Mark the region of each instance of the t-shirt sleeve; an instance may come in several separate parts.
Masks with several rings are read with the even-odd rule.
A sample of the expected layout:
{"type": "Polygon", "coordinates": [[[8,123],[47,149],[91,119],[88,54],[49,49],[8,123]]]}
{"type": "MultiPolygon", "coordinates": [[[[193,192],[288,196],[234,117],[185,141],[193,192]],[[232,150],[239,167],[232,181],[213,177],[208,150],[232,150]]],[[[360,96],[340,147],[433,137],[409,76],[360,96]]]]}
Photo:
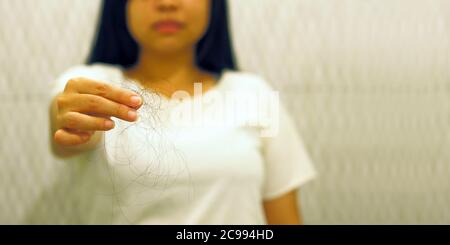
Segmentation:
{"type": "Polygon", "coordinates": [[[266,200],[277,198],[289,192],[297,189],[307,182],[315,178],[317,174],[310,157],[306,149],[303,141],[299,133],[296,129],[295,124],[285,108],[280,103],[279,108],[279,113],[278,129],[277,133],[270,137],[263,138],[263,153],[266,167],[265,176],[265,182],[263,190],[263,199],[266,200]]]}

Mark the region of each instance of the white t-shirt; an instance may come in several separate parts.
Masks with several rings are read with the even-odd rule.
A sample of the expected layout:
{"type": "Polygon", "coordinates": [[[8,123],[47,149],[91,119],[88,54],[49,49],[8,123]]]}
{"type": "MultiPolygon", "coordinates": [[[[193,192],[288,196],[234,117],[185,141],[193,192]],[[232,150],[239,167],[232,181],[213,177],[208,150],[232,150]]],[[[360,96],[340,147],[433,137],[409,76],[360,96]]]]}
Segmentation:
{"type": "MultiPolygon", "coordinates": [[[[241,105],[234,108],[234,118],[233,123],[217,123],[225,111],[224,100],[217,98],[229,98],[225,95],[259,91],[268,94],[274,92],[264,80],[255,75],[238,72],[226,71],[221,76],[217,85],[200,96],[189,97],[181,102],[175,103],[166,97],[150,93],[143,94],[144,104],[138,111],[139,121],[132,123],[113,118],[116,125],[114,129],[107,132],[99,147],[104,157],[106,168],[97,171],[109,171],[107,181],[111,182],[111,192],[101,198],[112,198],[112,218],[107,221],[96,221],[101,223],[162,224],[266,224],[263,207],[263,201],[279,197],[296,189],[316,176],[316,172],[291,119],[285,109],[281,105],[271,116],[277,116],[276,120],[256,122],[249,111],[236,111],[241,105]],[[278,122],[276,133],[265,137],[261,132],[271,126],[272,122],[278,122]],[[195,109],[194,105],[201,105],[202,110],[195,109]]],[[[101,64],[75,67],[67,71],[57,80],[52,95],[62,91],[70,78],[85,77],[134,90],[143,93],[142,87],[125,79],[119,67],[101,64]]]]}

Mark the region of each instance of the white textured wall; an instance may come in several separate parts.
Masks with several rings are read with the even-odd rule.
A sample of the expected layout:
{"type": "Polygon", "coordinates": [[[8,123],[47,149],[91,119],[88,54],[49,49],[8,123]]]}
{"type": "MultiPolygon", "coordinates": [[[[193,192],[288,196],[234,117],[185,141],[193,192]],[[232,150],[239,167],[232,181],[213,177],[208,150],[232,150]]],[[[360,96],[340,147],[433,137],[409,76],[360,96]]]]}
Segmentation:
{"type": "MultiPolygon", "coordinates": [[[[301,197],[305,221],[310,224],[450,223],[450,70],[450,0],[231,0],[233,37],[241,68],[262,74],[281,90],[284,99],[298,122],[298,128],[320,173],[320,177],[305,187],[301,197]]],[[[54,160],[49,151],[49,138],[46,94],[54,78],[68,67],[84,61],[95,29],[99,0],[0,0],[0,223],[71,223],[90,222],[89,213],[102,208],[92,206],[89,200],[77,198],[91,183],[73,177],[85,167],[54,160]]]]}

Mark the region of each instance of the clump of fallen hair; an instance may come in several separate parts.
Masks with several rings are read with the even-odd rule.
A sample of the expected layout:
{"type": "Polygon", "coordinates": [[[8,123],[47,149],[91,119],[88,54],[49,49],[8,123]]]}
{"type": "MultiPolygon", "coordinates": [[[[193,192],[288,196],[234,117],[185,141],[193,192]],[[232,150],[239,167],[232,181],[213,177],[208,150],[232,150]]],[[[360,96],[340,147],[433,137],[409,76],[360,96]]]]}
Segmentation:
{"type": "MultiPolygon", "coordinates": [[[[108,144],[124,149],[123,154],[113,165],[107,164],[112,190],[113,206],[119,209],[122,217],[129,223],[133,223],[133,220],[129,218],[125,209],[137,205],[149,205],[159,197],[163,192],[177,181],[182,174],[187,175],[189,182],[186,187],[186,192],[189,198],[192,194],[193,189],[191,189],[190,173],[182,152],[180,152],[166,134],[160,116],[164,109],[163,104],[164,98],[159,94],[142,86],[137,82],[133,80],[123,80],[120,85],[121,87],[132,91],[141,96],[143,103],[141,107],[137,110],[138,118],[135,122],[126,122],[124,127],[112,129],[120,131],[113,132],[126,140],[133,136],[133,141],[138,141],[137,148],[131,150],[127,144],[128,140],[121,142],[108,142],[108,144]],[[128,180],[126,185],[116,186],[118,175],[114,165],[124,166],[128,166],[129,170],[134,174],[134,178],[128,180]],[[133,164],[138,156],[152,156],[145,160],[145,168],[139,168],[133,164]],[[133,186],[133,202],[126,198],[126,188],[133,186]],[[130,136],[128,133],[131,128],[135,132],[142,132],[141,134],[130,136]],[[148,200],[149,195],[152,199],[148,200]]],[[[102,150],[107,157],[108,151],[106,148],[107,143],[103,141],[102,150]]]]}

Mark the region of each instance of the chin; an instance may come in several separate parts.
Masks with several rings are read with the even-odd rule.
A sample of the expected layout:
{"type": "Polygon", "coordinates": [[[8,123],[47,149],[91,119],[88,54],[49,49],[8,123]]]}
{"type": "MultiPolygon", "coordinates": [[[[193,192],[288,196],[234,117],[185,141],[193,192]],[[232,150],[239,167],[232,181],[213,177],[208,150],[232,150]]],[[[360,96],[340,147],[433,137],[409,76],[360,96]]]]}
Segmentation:
{"type": "Polygon", "coordinates": [[[156,46],[154,43],[150,46],[151,48],[149,49],[159,53],[163,53],[172,54],[184,51],[185,50],[192,46],[193,45],[188,45],[184,43],[182,43],[176,40],[166,40],[164,41],[158,42],[156,46]]]}

